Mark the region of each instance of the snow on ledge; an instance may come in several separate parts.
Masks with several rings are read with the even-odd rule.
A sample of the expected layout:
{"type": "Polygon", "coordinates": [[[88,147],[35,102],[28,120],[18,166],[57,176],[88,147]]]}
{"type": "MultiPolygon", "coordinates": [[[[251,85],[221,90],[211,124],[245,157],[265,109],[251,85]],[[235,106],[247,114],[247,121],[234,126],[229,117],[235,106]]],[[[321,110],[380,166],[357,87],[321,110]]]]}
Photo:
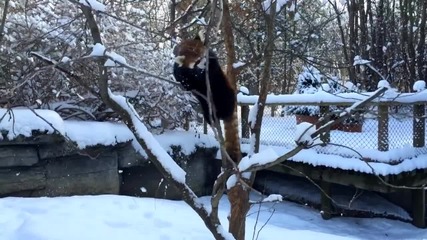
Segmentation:
{"type": "MultiPolygon", "coordinates": [[[[12,140],[20,136],[31,137],[33,131],[45,132],[48,134],[53,134],[56,130],[60,134],[65,134],[65,129],[62,118],[56,112],[48,110],[32,110],[25,108],[16,108],[12,110],[0,109],[0,132],[7,132],[7,139],[12,140]]],[[[3,137],[0,133],[0,141],[3,137]]]]}
{"type": "MultiPolygon", "coordinates": [[[[71,141],[76,142],[78,147],[82,149],[96,145],[113,146],[117,144],[131,141],[135,138],[132,133],[124,124],[111,122],[80,121],[68,120],[63,120],[55,111],[49,110],[32,110],[25,108],[17,108],[6,113],[8,109],[0,109],[0,119],[4,116],[0,123],[0,132],[7,132],[6,136],[8,140],[13,140],[19,136],[31,137],[33,131],[46,132],[46,134],[53,134],[56,129],[59,134],[68,137],[71,141]]],[[[182,153],[188,155],[194,152],[196,147],[207,147],[205,148],[219,147],[218,143],[213,136],[202,135],[195,137],[193,132],[183,131],[170,131],[154,137],[166,151],[172,152],[171,146],[180,146],[182,153]]],[[[2,137],[0,133],[0,141],[2,137]]]]}
{"type": "MultiPolygon", "coordinates": [[[[298,162],[312,165],[313,166],[323,166],[338,169],[347,170],[383,176],[397,174],[412,171],[419,169],[427,169],[427,154],[423,154],[409,158],[403,159],[397,164],[391,164],[383,162],[369,162],[369,165],[364,161],[356,157],[346,157],[330,154],[319,153],[314,149],[304,149],[291,158],[286,161],[298,162]],[[371,170],[374,169],[374,172],[371,170]]],[[[260,146],[260,152],[267,148],[271,148],[280,156],[281,156],[292,150],[291,148],[272,146],[260,146]]],[[[242,152],[248,152],[250,148],[249,144],[242,144],[242,152]]]]}

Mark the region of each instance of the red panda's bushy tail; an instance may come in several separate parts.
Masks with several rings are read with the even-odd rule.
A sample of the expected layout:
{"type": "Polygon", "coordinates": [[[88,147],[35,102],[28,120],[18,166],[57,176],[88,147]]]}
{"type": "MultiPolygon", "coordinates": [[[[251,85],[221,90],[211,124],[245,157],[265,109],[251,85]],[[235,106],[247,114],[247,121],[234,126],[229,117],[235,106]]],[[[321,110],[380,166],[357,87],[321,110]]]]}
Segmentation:
{"type": "Polygon", "coordinates": [[[231,118],[226,119],[223,121],[224,125],[225,135],[225,147],[226,151],[233,161],[237,163],[241,160],[241,152],[240,145],[239,128],[238,130],[239,124],[237,114],[237,105],[235,105],[235,109],[233,114],[231,118]]]}

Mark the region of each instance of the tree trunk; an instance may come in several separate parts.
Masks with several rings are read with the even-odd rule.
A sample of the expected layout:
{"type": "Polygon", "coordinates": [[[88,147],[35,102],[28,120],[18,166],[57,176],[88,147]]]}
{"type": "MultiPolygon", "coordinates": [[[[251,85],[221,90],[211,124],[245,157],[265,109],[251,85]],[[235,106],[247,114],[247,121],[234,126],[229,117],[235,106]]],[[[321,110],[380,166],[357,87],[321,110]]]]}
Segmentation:
{"type": "Polygon", "coordinates": [[[341,13],[339,10],[336,2],[331,0],[330,3],[332,5],[335,12],[340,35],[342,44],[343,54],[346,62],[348,74],[349,74],[349,80],[353,82],[356,82],[356,78],[355,74],[354,69],[352,66],[353,59],[351,57],[349,53],[347,45],[347,41],[345,32],[344,27],[342,24],[341,17],[341,13]]]}
{"type": "Polygon", "coordinates": [[[425,57],[425,51],[426,31],[427,10],[427,1],[422,1],[421,8],[421,17],[419,30],[420,34],[419,35],[419,39],[417,49],[417,58],[418,78],[421,80],[427,80],[426,66],[425,57]]]}
{"type": "Polygon", "coordinates": [[[407,48],[408,52],[408,58],[409,66],[410,78],[408,82],[409,85],[407,90],[410,92],[414,83],[417,79],[416,70],[416,60],[417,58],[415,50],[415,33],[413,27],[414,25],[415,27],[414,17],[413,15],[415,10],[413,6],[413,2],[408,0],[407,5],[408,9],[407,10],[409,23],[408,34],[408,44],[407,48]]]}
{"type": "MultiPolygon", "coordinates": [[[[355,14],[356,4],[355,0],[348,1],[349,23],[348,21],[349,27],[349,49],[350,49],[348,57],[350,58],[348,60],[351,65],[354,59],[357,42],[357,37],[356,30],[357,32],[356,23],[356,18],[355,14]]],[[[350,79],[356,79],[356,72],[354,67],[350,67],[349,70],[350,79]]]]}
{"type": "Polygon", "coordinates": [[[252,132],[255,136],[255,142],[254,151],[256,154],[259,150],[261,130],[261,126],[265,104],[269,88],[270,88],[270,76],[271,68],[274,46],[274,39],[275,33],[274,31],[276,11],[276,2],[271,3],[271,8],[269,14],[265,14],[266,28],[267,32],[266,41],[266,45],[264,53],[264,64],[261,77],[261,86],[260,93],[257,104],[257,111],[255,123],[252,128],[252,132]]]}
{"type": "MultiPolygon", "coordinates": [[[[249,193],[250,189],[248,189],[240,184],[236,184],[235,186],[228,190],[227,195],[231,206],[229,218],[229,232],[238,240],[244,240],[245,236],[246,215],[250,207],[249,202],[249,193]]],[[[223,0],[223,20],[222,24],[224,36],[224,42],[226,51],[227,59],[227,67],[226,74],[231,84],[236,88],[237,82],[237,76],[238,72],[233,68],[233,64],[236,59],[234,44],[234,37],[230,12],[228,0],[223,0]]],[[[237,163],[241,160],[241,155],[237,156],[231,156],[233,161],[237,163]]]]}

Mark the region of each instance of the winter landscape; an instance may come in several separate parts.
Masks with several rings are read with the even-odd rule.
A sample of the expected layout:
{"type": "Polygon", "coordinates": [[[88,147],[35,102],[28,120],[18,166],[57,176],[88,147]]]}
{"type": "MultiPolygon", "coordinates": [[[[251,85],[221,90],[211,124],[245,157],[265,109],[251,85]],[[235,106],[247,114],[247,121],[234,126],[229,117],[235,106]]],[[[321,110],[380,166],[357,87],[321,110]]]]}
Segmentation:
{"type": "Polygon", "coordinates": [[[229,0],[112,1],[98,0],[2,0],[0,4],[0,240],[211,239],[427,239],[427,155],[425,122],[427,97],[427,1],[393,0],[302,0],[233,1],[229,0]]]}

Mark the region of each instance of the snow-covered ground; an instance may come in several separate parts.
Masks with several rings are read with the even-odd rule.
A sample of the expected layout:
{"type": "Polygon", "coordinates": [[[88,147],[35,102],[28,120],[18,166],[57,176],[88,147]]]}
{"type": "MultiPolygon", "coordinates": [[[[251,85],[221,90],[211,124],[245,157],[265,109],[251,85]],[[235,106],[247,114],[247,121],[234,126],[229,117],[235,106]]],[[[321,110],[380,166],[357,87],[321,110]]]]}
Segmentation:
{"type": "MultiPolygon", "coordinates": [[[[184,202],[145,198],[136,198],[121,196],[83,196],[48,198],[0,198],[0,240],[76,240],[155,239],[213,239],[199,218],[184,202]]],[[[265,203],[259,208],[255,205],[248,216],[247,229],[247,239],[362,239],[427,239],[427,230],[418,229],[407,223],[384,219],[371,219],[337,218],[327,221],[322,220],[318,211],[304,206],[286,202],[273,204],[265,203]]],[[[0,116],[7,116],[0,121],[0,130],[7,131],[5,138],[11,140],[20,135],[31,136],[33,130],[44,131],[63,135],[78,143],[79,148],[100,144],[111,145],[133,139],[133,137],[125,126],[115,123],[104,123],[64,121],[53,111],[17,109],[10,113],[0,108],[0,116]]],[[[375,158],[379,161],[371,164],[376,174],[385,175],[427,167],[426,154],[415,157],[410,148],[400,152],[384,152],[375,158]],[[399,164],[392,165],[385,163],[396,155],[402,159],[399,164]]],[[[350,169],[362,172],[372,172],[366,163],[355,157],[330,156],[324,153],[320,154],[314,149],[305,149],[289,160],[344,169],[350,169]]],[[[192,131],[184,132],[177,131],[166,133],[152,138],[160,143],[159,147],[168,150],[171,145],[181,145],[188,154],[197,146],[216,146],[217,142],[212,136],[196,134],[192,131]]],[[[263,145],[260,150],[281,155],[292,149],[288,146],[269,146],[263,145]]],[[[294,131],[295,125],[289,123],[272,128],[263,126],[264,134],[285,130],[294,131]]],[[[220,209],[220,215],[225,228],[227,228],[227,215],[229,207],[227,200],[223,198],[220,209]]],[[[241,149],[245,150],[249,145],[243,144],[241,149]]],[[[208,203],[210,198],[202,198],[208,203]]]]}
{"type": "MultiPolygon", "coordinates": [[[[123,239],[132,240],[169,240],[186,239],[190,240],[209,239],[214,239],[200,219],[184,202],[147,198],[139,198],[111,195],[83,196],[48,198],[0,198],[0,239],[5,240],[115,240],[123,239]]],[[[427,238],[427,230],[418,229],[408,223],[384,219],[335,218],[327,221],[322,220],[318,212],[308,207],[287,202],[279,203],[264,203],[261,207],[254,205],[248,214],[246,239],[257,239],[262,240],[285,239],[314,240],[325,239],[331,240],[340,239],[420,239],[427,238]],[[256,223],[255,238],[253,237],[256,223]]],[[[225,228],[228,228],[226,218],[229,207],[227,200],[223,197],[220,207],[220,216],[225,228]]],[[[205,197],[202,201],[209,202],[209,198],[205,197]]]]}

